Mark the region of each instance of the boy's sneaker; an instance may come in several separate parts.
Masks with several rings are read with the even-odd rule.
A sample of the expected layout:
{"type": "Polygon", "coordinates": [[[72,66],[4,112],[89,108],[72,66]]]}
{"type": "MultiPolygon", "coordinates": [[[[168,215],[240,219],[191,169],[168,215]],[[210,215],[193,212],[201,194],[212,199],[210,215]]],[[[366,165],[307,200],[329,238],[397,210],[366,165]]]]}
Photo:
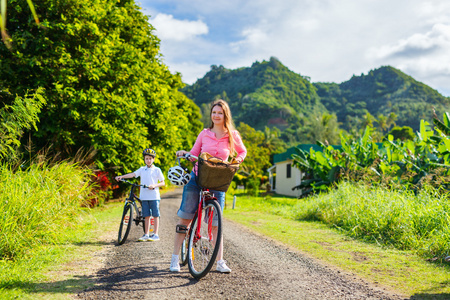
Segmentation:
{"type": "Polygon", "coordinates": [[[170,267],[170,271],[173,272],[180,272],[179,258],[178,255],[172,255],[171,263],[170,267]]]}
{"type": "Polygon", "coordinates": [[[159,241],[160,239],[158,235],[154,234],[149,238],[149,241],[159,241]]]}
{"type": "Polygon", "coordinates": [[[148,241],[150,240],[150,236],[146,234],[145,234],[140,238],[137,240],[143,242],[148,241]]]}
{"type": "Polygon", "coordinates": [[[226,265],[226,261],[225,260],[221,260],[217,262],[217,265],[216,270],[222,273],[230,273],[231,271],[231,269],[226,265]]]}

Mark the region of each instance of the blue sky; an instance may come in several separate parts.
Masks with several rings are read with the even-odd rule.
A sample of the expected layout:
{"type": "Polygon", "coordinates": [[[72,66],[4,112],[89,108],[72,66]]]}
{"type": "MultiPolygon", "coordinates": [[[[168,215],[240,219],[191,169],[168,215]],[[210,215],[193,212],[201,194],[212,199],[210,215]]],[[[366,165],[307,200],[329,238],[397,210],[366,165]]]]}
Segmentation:
{"type": "Polygon", "coordinates": [[[267,60],[272,56],[277,58],[292,71],[311,78],[312,82],[341,82],[349,80],[353,75],[367,74],[371,70],[386,65],[390,65],[439,91],[443,95],[450,96],[450,1],[446,0],[333,0],[212,0],[137,0],[146,15],[150,16],[150,22],[156,29],[154,33],[161,39],[161,51],[164,62],[172,72],[180,72],[184,82],[191,84],[206,74],[212,65],[221,65],[229,69],[251,66],[253,62],[267,60]]]}

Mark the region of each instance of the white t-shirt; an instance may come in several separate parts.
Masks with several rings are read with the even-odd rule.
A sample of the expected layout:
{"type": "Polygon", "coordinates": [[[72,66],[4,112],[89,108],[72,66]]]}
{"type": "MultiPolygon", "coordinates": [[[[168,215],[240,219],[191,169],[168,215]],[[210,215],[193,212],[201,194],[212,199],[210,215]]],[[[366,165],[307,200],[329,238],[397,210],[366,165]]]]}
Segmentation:
{"type": "MultiPolygon", "coordinates": [[[[140,177],[140,184],[148,186],[160,182],[164,182],[164,176],[160,168],[157,167],[153,165],[149,168],[146,166],[140,168],[133,173],[137,176],[135,177],[140,177]]],[[[140,200],[160,200],[160,196],[159,187],[158,187],[153,190],[146,188],[140,187],[140,200]]]]}

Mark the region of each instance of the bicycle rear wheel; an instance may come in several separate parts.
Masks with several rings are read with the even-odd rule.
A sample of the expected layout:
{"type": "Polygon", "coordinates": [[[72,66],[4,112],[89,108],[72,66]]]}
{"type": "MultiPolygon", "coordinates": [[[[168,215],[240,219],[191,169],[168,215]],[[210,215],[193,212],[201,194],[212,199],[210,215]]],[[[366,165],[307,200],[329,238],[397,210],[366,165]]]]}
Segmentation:
{"type": "Polygon", "coordinates": [[[118,244],[121,245],[125,242],[127,238],[131,228],[133,219],[133,206],[131,203],[127,203],[124,207],[123,213],[120,224],[119,228],[118,237],[118,244]]]}
{"type": "Polygon", "coordinates": [[[188,245],[188,264],[189,270],[192,276],[197,279],[200,279],[208,273],[215,262],[221,241],[222,233],[222,217],[220,205],[215,200],[207,200],[202,210],[194,219],[192,223],[191,232],[188,245]]]}

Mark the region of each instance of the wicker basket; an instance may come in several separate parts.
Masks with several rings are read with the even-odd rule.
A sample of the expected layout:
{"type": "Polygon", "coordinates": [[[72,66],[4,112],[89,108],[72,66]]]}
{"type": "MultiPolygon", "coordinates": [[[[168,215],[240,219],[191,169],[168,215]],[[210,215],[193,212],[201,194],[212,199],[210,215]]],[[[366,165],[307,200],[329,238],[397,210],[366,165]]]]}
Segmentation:
{"type": "Polygon", "coordinates": [[[198,183],[202,188],[206,188],[212,190],[222,191],[226,192],[227,191],[236,172],[239,168],[239,164],[233,160],[231,163],[225,162],[220,158],[214,157],[208,153],[202,153],[198,158],[198,183]]]}

